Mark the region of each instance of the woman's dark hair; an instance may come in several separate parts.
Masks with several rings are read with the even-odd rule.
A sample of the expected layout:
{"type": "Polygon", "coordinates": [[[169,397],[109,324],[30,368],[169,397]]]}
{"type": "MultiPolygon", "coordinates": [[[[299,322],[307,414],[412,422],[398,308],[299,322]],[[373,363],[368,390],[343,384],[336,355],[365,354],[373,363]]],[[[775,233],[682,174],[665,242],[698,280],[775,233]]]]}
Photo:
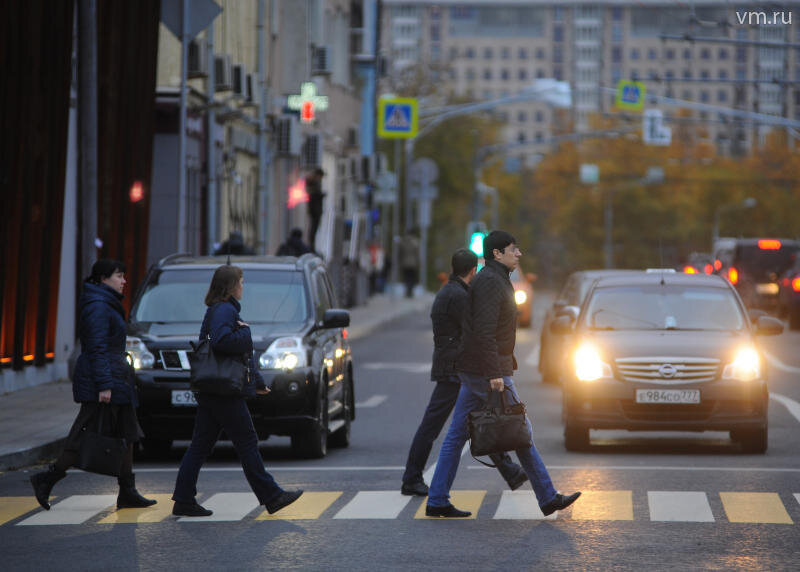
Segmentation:
{"type": "Polygon", "coordinates": [[[230,265],[222,265],[216,269],[211,281],[208,291],[205,298],[205,305],[210,306],[216,303],[228,300],[233,294],[243,275],[241,267],[230,265]]]}
{"type": "Polygon", "coordinates": [[[476,254],[469,250],[464,248],[459,248],[453,255],[451,261],[453,273],[457,276],[462,278],[466,276],[473,268],[477,266],[478,258],[476,254]]]}
{"type": "Polygon", "coordinates": [[[483,239],[483,246],[484,256],[487,260],[494,259],[493,250],[496,249],[502,251],[509,245],[516,242],[515,238],[510,233],[500,230],[493,230],[483,239]]]}
{"type": "Polygon", "coordinates": [[[99,259],[93,264],[90,276],[89,276],[83,281],[94,284],[100,284],[102,280],[111,277],[115,272],[119,271],[124,273],[126,269],[125,265],[120,261],[111,259],[99,259]]]}

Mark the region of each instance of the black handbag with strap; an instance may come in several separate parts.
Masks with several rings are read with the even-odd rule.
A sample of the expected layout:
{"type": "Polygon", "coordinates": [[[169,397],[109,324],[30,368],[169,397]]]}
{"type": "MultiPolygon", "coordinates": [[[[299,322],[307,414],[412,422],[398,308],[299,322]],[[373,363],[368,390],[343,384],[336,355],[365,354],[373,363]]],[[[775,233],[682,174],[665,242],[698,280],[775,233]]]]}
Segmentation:
{"type": "Polygon", "coordinates": [[[190,342],[193,352],[188,354],[190,365],[190,387],[193,391],[228,396],[242,396],[250,377],[249,358],[246,354],[240,355],[219,354],[212,349],[210,335],[206,335],[199,343],[190,342]]]}
{"type": "Polygon", "coordinates": [[[526,407],[521,402],[509,403],[506,397],[506,391],[499,392],[490,390],[487,404],[485,408],[470,412],[468,416],[468,424],[471,443],[470,448],[473,457],[481,456],[515,450],[523,448],[529,448],[532,444],[532,437],[526,422],[526,407]]]}
{"type": "MultiPolygon", "coordinates": [[[[113,437],[104,431],[104,420],[110,413],[110,407],[104,404],[100,404],[97,413],[97,424],[96,431],[92,431],[88,427],[84,427],[84,434],[81,438],[78,459],[76,466],[84,471],[111,476],[120,476],[122,463],[128,447],[126,439],[118,437],[113,437]]],[[[111,430],[111,422],[105,428],[107,432],[111,430]]]]}

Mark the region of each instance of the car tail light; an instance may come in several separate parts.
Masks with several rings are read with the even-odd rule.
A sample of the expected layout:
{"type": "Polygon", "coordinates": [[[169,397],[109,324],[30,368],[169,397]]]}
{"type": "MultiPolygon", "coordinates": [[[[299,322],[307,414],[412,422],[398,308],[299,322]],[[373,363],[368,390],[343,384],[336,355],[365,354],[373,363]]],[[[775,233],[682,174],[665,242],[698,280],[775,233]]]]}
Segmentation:
{"type": "Polygon", "coordinates": [[[687,274],[695,274],[698,272],[697,271],[693,266],[689,265],[688,265],[684,267],[683,272],[687,274]]]}
{"type": "Polygon", "coordinates": [[[738,283],[739,279],[739,275],[738,270],[734,267],[730,267],[728,271],[728,278],[731,283],[731,284],[735,285],[738,283]]]}
{"type": "Polygon", "coordinates": [[[716,259],[713,265],[715,270],[719,271],[722,267],[722,262],[718,259],[716,259]]]}
{"type": "Polygon", "coordinates": [[[796,276],[796,277],[792,279],[792,289],[796,292],[800,292],[800,276],[796,276]]]}
{"type": "Polygon", "coordinates": [[[704,273],[709,275],[712,274],[712,273],[714,269],[712,265],[710,264],[705,264],[704,269],[704,273]]]}
{"type": "Polygon", "coordinates": [[[779,250],[781,247],[781,242],[778,240],[772,240],[762,239],[758,241],[758,245],[759,249],[768,250],[779,250]]]}

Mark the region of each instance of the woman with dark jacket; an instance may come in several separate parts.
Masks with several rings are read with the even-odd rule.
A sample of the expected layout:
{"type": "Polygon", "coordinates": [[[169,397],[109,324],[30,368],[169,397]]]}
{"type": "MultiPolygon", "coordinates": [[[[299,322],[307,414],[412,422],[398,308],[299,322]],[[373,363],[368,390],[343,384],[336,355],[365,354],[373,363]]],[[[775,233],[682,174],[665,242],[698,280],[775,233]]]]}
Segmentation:
{"type": "Polygon", "coordinates": [[[202,392],[195,392],[198,404],[192,441],[182,460],[175,486],[173,514],[184,516],[209,516],[213,513],[196,502],[196,485],[201,467],[212,450],[223,429],[232,442],[240,459],[246,478],[259,501],[272,514],[297,500],[303,491],[284,491],[265,469],[258,447],[258,439],[245,398],[269,392],[255,364],[250,326],[241,320],[239,314],[241,307],[239,303],[243,294],[243,274],[241,268],[225,264],[215,270],[205,301],[208,307],[200,331],[200,341],[210,335],[211,347],[218,358],[248,355],[250,375],[242,396],[226,396],[202,392]]]}
{"type": "Polygon", "coordinates": [[[126,357],[126,336],[125,311],[121,303],[125,283],[125,266],[117,260],[100,259],[92,266],[92,273],[85,281],[79,304],[79,333],[81,349],[72,377],[74,401],[82,405],[69,434],[63,451],[57,461],[46,471],[35,474],[30,478],[38,502],[45,509],[50,510],[49,498],[53,485],[66,476],[66,470],[77,463],[82,436],[87,427],[95,428],[100,415],[110,426],[104,433],[125,439],[128,445],[119,476],[118,508],[135,508],[151,506],[158,501],[142,497],[135,488],[135,478],[132,471],[133,447],[142,435],[136,417],[135,408],[138,404],[133,380],[132,369],[126,357]]]}

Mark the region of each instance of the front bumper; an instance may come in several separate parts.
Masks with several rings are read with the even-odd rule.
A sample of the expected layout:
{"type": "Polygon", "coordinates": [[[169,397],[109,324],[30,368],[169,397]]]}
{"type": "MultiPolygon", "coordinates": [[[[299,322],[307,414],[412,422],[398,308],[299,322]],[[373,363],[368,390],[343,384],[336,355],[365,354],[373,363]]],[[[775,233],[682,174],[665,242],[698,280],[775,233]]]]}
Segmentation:
{"type": "Polygon", "coordinates": [[[615,379],[590,382],[580,382],[573,378],[564,385],[563,418],[565,424],[575,427],[599,429],[702,431],[711,430],[723,431],[764,428],[767,423],[768,391],[765,380],[749,382],[715,380],[710,382],[681,385],[668,385],[625,382],[615,379]],[[700,389],[700,404],[647,404],[635,403],[636,389],[700,389]]]}
{"type": "MultiPolygon", "coordinates": [[[[246,401],[256,430],[261,440],[273,435],[290,435],[313,424],[316,419],[316,379],[311,368],[301,368],[289,372],[261,370],[266,386],[272,390],[268,395],[258,395],[246,401]]],[[[188,371],[140,370],[136,374],[139,399],[138,418],[146,438],[178,440],[192,439],[196,407],[189,405],[172,405],[172,391],[189,391],[189,380],[188,371]]]]}

